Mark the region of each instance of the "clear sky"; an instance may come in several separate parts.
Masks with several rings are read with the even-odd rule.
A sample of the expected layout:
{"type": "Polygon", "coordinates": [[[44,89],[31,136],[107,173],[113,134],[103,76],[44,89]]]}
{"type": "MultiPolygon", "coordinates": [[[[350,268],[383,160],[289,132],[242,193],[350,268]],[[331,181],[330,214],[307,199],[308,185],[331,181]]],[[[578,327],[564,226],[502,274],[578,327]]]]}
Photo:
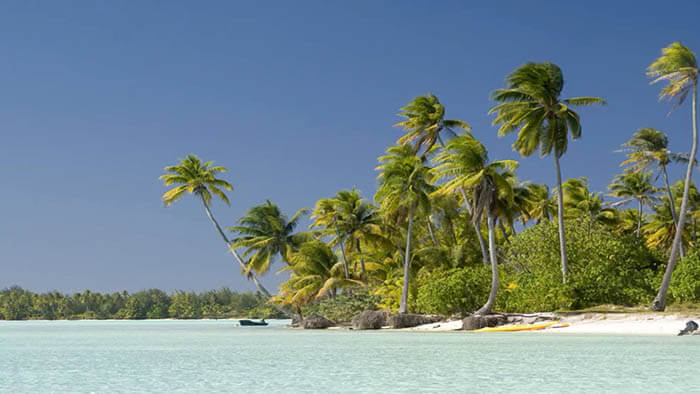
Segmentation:
{"type": "MultiPolygon", "coordinates": [[[[608,107],[582,109],[583,139],[571,144],[562,162],[564,177],[587,176],[595,189],[602,190],[618,171],[622,155],[613,151],[639,127],[655,127],[669,132],[674,150],[690,149],[690,113],[688,104],[668,116],[669,105],[656,100],[660,86],[649,86],[645,68],[669,42],[678,41],[700,52],[700,2],[682,0],[669,5],[645,1],[526,2],[406,1],[128,2],[15,1],[0,5],[0,288],[16,284],[35,291],[136,290],[147,288],[202,290],[224,286],[251,291],[254,285],[244,280],[197,202],[187,198],[166,209],[158,199],[165,189],[157,179],[164,167],[191,152],[231,169],[225,177],[234,185],[230,207],[219,204],[213,208],[221,223],[229,227],[248,208],[269,198],[289,213],[355,185],[370,199],[376,188],[376,157],[401,134],[394,125],[397,109],[419,94],[436,93],[447,109],[447,117],[468,121],[495,159],[519,157],[511,151],[512,136],[499,139],[488,115],[490,91],[503,86],[505,76],[526,61],[553,61],[562,67],[566,81],[564,96],[595,95],[608,99],[608,107]]],[[[553,160],[534,156],[521,160],[520,179],[554,183],[553,160]]],[[[281,280],[272,273],[263,280],[272,287],[281,280]]]]}

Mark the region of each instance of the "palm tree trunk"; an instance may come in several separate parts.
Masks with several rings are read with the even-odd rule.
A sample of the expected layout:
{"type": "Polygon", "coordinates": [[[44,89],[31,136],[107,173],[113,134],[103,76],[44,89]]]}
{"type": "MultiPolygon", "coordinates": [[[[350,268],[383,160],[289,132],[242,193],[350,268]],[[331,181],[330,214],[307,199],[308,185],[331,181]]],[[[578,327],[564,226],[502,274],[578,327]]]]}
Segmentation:
{"type": "Polygon", "coordinates": [[[489,252],[492,272],[491,287],[489,297],[485,305],[480,308],[475,314],[480,315],[485,315],[490,313],[495,303],[499,282],[497,262],[497,255],[495,237],[494,221],[493,215],[489,212],[487,216],[487,221],[489,244],[489,252]]]}
{"type": "Polygon", "coordinates": [[[429,214],[428,216],[427,214],[426,219],[427,226],[432,243],[434,247],[437,247],[437,241],[435,236],[434,233],[431,221],[431,218],[429,214]]]}
{"type": "Polygon", "coordinates": [[[638,220],[636,234],[637,232],[637,237],[641,237],[641,229],[643,210],[643,204],[641,199],[639,199],[638,202],[638,220]]]}
{"type": "MultiPolygon", "coordinates": [[[[666,189],[669,199],[670,207],[673,220],[675,225],[677,226],[678,220],[677,214],[675,208],[675,203],[673,195],[671,190],[668,176],[666,166],[662,164],[662,170],[664,178],[666,189]]],[[[682,243],[681,243],[679,251],[680,253],[680,257],[684,259],[684,249],[682,243]]],[[[675,229],[678,231],[678,228],[675,229]]]]}
{"type": "Polygon", "coordinates": [[[360,255],[361,271],[363,275],[366,274],[366,270],[365,266],[364,257],[362,257],[362,252],[360,238],[356,239],[356,248],[358,252],[360,255]]]}
{"type": "Polygon", "coordinates": [[[415,204],[412,204],[409,210],[407,234],[406,247],[405,253],[404,268],[404,272],[402,294],[400,304],[399,313],[407,313],[407,303],[408,293],[409,277],[410,255],[411,235],[413,223],[413,217],[415,206],[415,204]]]}
{"type": "MultiPolygon", "coordinates": [[[[220,235],[227,245],[242,269],[246,271],[248,270],[248,268],[233,247],[233,245],[228,238],[218,223],[215,219],[206,201],[202,197],[202,202],[208,217],[213,224],[220,235]]],[[[269,299],[271,295],[267,289],[262,285],[258,279],[256,274],[251,271],[247,276],[255,282],[256,287],[263,295],[269,299]]]]}
{"type": "Polygon", "coordinates": [[[559,159],[555,152],[553,155],[555,164],[557,184],[559,190],[557,199],[558,207],[558,228],[560,248],[560,254],[562,269],[562,279],[563,283],[566,283],[568,272],[568,264],[565,239],[563,213],[564,209],[563,204],[563,193],[561,177],[561,173],[559,159]]]}
{"type": "Polygon", "coordinates": [[[677,262],[677,255],[682,242],[683,230],[685,224],[689,191],[690,184],[692,176],[692,170],[694,165],[696,154],[698,141],[697,118],[697,80],[693,87],[692,110],[693,141],[688,163],[684,185],[684,190],[679,214],[677,227],[668,262],[661,286],[656,297],[652,303],[651,309],[655,311],[661,311],[665,310],[667,293],[670,283],[673,271],[677,262]]]}
{"type": "Polygon", "coordinates": [[[337,222],[337,218],[334,218],[334,221],[336,229],[336,235],[339,241],[343,263],[345,278],[348,279],[350,275],[349,274],[349,270],[348,263],[346,257],[345,251],[344,238],[342,237],[341,236],[337,222]]]}

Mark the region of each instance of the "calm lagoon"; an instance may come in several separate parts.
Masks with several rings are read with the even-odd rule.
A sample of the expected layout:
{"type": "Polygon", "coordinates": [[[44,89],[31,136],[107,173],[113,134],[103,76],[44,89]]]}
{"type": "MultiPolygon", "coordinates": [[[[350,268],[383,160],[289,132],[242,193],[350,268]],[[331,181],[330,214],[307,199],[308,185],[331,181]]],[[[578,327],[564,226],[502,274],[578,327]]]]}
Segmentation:
{"type": "Polygon", "coordinates": [[[574,335],[533,333],[493,333],[324,330],[320,331],[286,329],[287,321],[272,321],[269,327],[236,327],[233,320],[201,321],[42,321],[0,322],[0,390],[4,392],[233,392],[481,392],[486,391],[545,392],[695,392],[700,389],[700,337],[574,335]]]}

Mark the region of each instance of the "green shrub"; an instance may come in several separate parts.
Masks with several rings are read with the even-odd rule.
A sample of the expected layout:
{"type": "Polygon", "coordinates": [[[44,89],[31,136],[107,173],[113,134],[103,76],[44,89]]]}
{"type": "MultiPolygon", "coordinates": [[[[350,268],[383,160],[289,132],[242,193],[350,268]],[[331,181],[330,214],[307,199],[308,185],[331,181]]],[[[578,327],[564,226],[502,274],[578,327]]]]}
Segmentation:
{"type": "Polygon", "coordinates": [[[660,261],[640,240],[632,235],[621,235],[588,218],[576,218],[565,222],[569,275],[566,285],[562,284],[561,265],[559,251],[558,228],[555,222],[546,221],[532,227],[512,238],[505,257],[506,272],[501,279],[505,288],[497,302],[499,309],[506,311],[539,311],[563,309],[578,309],[603,304],[632,305],[649,303],[654,295],[653,278],[660,261]]]}
{"type": "Polygon", "coordinates": [[[482,266],[431,271],[421,271],[418,276],[418,293],[416,302],[417,312],[424,313],[435,313],[447,316],[459,312],[471,312],[482,306],[487,301],[490,284],[490,268],[482,266]]]}
{"type": "Polygon", "coordinates": [[[700,302],[700,252],[696,251],[688,255],[678,263],[674,270],[669,290],[670,295],[673,302],[683,303],[700,302]]]}
{"type": "Polygon", "coordinates": [[[356,292],[352,294],[338,294],[331,298],[327,298],[315,304],[307,305],[303,311],[304,315],[312,313],[319,314],[330,320],[337,322],[351,321],[352,317],[365,310],[376,310],[380,297],[363,292],[356,292]]]}

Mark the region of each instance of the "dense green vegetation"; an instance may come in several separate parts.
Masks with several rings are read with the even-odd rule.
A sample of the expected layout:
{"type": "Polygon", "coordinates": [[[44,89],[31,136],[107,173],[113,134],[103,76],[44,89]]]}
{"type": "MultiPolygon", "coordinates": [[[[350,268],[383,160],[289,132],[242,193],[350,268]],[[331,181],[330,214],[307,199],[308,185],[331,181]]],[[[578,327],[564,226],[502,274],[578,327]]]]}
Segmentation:
{"type": "Polygon", "coordinates": [[[267,298],[257,293],[238,293],[226,288],[201,293],[185,292],[166,293],[160,290],[152,289],[133,293],[123,292],[104,294],[88,291],[70,295],[57,292],[36,293],[16,287],[0,290],[0,319],[11,320],[38,319],[50,320],[63,319],[159,319],[170,318],[185,319],[247,317],[261,318],[278,317],[279,312],[267,305],[267,298]]]}
{"type": "Polygon", "coordinates": [[[491,113],[499,136],[517,134],[512,148],[525,158],[537,152],[554,160],[555,188],[517,178],[518,161],[491,159],[485,146],[472,133],[468,122],[447,118],[445,107],[434,94],[416,97],[397,113],[403,119],[395,125],[406,133],[378,159],[378,190],[371,201],[354,188],[317,201],[311,213],[312,226],[306,231],[298,231],[299,219],[310,212],[302,208],[289,218],[270,200],[252,208],[230,230],[231,241],[214,219],[209,206],[212,193],[228,204],[230,185],[214,176],[226,170],[190,155],[175,166],[166,167],[165,184],[173,187],[162,196],[168,205],[187,193],[201,198],[207,214],[245,274],[255,282],[263,295],[256,276],[268,273],[275,264],[291,275],[269,303],[295,309],[298,313],[319,312],[333,319],[344,319],[361,308],[386,308],[403,312],[487,314],[494,310],[520,312],[580,308],[603,304],[650,305],[653,310],[663,310],[668,302],[698,302],[698,249],[696,220],[700,217],[700,197],[691,182],[697,144],[696,90],[699,69],[693,51],[674,42],[648,68],[652,83],[664,82],[660,97],[676,100],[674,108],[691,96],[693,137],[691,152],[670,152],[667,133],[642,125],[621,148],[622,173],[609,175],[609,193],[590,190],[587,177],[563,180],[560,159],[570,147],[570,141],[583,137],[583,120],[573,107],[606,104],[602,98],[591,96],[564,98],[564,74],[558,66],[549,62],[524,64],[506,77],[506,87],[494,91],[491,113]],[[685,180],[670,180],[668,167],[679,164],[687,167],[685,180]],[[671,280],[679,255],[681,259],[678,276],[671,280]]]}

